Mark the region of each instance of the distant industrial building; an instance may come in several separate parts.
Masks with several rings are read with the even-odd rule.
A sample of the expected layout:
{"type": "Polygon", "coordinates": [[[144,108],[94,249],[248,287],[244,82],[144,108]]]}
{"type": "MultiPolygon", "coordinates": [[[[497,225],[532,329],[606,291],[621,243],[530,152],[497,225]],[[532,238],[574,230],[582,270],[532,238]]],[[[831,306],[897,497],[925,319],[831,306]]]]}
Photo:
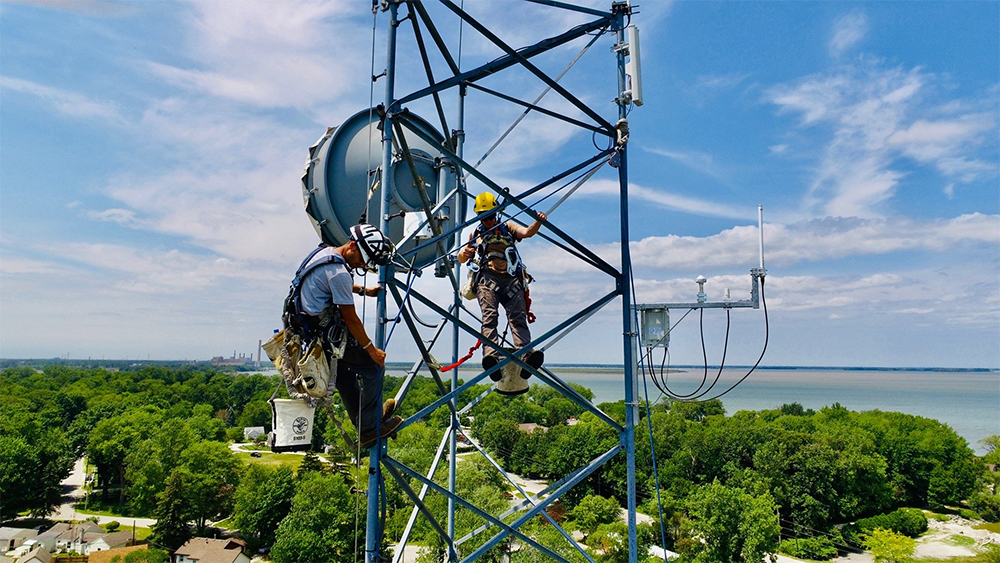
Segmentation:
{"type": "Polygon", "coordinates": [[[253,359],[252,354],[239,354],[238,356],[235,350],[231,358],[225,358],[221,356],[212,357],[211,364],[214,366],[244,366],[253,364],[253,359]]]}

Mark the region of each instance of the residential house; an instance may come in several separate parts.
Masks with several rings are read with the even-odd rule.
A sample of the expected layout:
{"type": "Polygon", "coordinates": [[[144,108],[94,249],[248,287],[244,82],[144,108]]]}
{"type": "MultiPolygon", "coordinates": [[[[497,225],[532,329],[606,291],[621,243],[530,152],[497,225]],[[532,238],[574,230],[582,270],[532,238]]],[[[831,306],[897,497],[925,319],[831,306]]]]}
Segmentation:
{"type": "Polygon", "coordinates": [[[144,550],[149,547],[146,545],[135,545],[137,546],[122,547],[98,551],[91,551],[88,557],[88,563],[110,563],[113,558],[117,556],[124,560],[125,556],[133,551],[144,550]]]}
{"type": "Polygon", "coordinates": [[[237,539],[192,538],[178,549],[172,557],[171,563],[250,563],[251,559],[245,552],[245,542],[237,539]]]}
{"type": "Polygon", "coordinates": [[[45,546],[46,551],[50,552],[55,550],[58,537],[65,532],[71,529],[70,525],[66,523],[57,523],[33,539],[39,544],[45,546]]]}
{"type": "Polygon", "coordinates": [[[132,538],[132,530],[125,530],[106,534],[106,535],[99,537],[89,543],[87,554],[90,554],[101,551],[105,551],[116,548],[124,547],[128,545],[132,538]]]}
{"type": "Polygon", "coordinates": [[[22,544],[28,539],[33,538],[38,535],[38,531],[34,529],[30,529],[9,527],[0,527],[0,554],[13,550],[22,544]]]}
{"type": "Polygon", "coordinates": [[[76,525],[59,535],[56,539],[55,550],[72,551],[81,554],[87,554],[89,550],[89,544],[107,534],[105,530],[100,526],[92,522],[88,521],[76,525]]]}
{"type": "Polygon", "coordinates": [[[38,546],[23,557],[18,559],[16,563],[51,563],[52,557],[50,553],[42,546],[38,546]]]}

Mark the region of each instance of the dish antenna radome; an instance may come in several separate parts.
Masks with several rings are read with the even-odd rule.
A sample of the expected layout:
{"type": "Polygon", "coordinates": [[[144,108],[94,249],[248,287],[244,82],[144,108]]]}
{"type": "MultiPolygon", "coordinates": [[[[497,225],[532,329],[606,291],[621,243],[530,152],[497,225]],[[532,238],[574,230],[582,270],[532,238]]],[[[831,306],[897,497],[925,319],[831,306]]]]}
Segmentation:
{"type": "MultiPolygon", "coordinates": [[[[332,128],[309,149],[309,157],[302,180],[305,209],[322,240],[331,245],[342,245],[348,241],[349,228],[367,217],[367,222],[378,225],[382,189],[386,183],[379,181],[382,156],[379,114],[373,110],[364,110],[355,114],[338,127],[332,128]],[[369,197],[369,186],[377,182],[378,186],[369,197]]],[[[420,192],[413,179],[410,161],[396,153],[389,172],[390,208],[387,213],[391,218],[386,235],[397,244],[397,251],[417,269],[439,258],[439,244],[428,245],[412,255],[407,254],[431,236],[420,192]],[[416,236],[410,236],[414,230],[418,231],[416,236]]],[[[423,182],[425,194],[433,210],[445,196],[444,186],[455,185],[454,169],[442,157],[439,147],[428,143],[414,133],[405,136],[414,166],[423,182]]],[[[431,124],[410,113],[409,120],[425,134],[444,144],[444,137],[431,124]]],[[[436,212],[442,232],[454,227],[454,205],[446,205],[436,212]]],[[[454,247],[455,234],[444,241],[444,248],[454,247]]]]}

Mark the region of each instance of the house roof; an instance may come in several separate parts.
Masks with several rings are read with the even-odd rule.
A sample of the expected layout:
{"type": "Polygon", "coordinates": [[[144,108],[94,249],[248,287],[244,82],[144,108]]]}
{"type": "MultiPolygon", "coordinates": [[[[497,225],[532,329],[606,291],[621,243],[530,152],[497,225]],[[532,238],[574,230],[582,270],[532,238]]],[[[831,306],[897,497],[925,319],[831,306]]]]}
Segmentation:
{"type": "Polygon", "coordinates": [[[134,551],[147,549],[148,545],[136,545],[127,547],[115,548],[107,550],[90,552],[88,559],[88,563],[110,563],[111,559],[116,556],[120,556],[123,560],[125,555],[134,551]]]}
{"type": "Polygon", "coordinates": [[[0,527],[0,540],[9,540],[19,538],[26,538],[35,537],[38,531],[30,528],[0,527]]]}
{"type": "Polygon", "coordinates": [[[74,540],[80,537],[81,531],[84,535],[85,541],[90,541],[106,534],[105,530],[97,524],[88,521],[66,529],[56,537],[57,539],[66,540],[74,540]]]}
{"type": "Polygon", "coordinates": [[[200,563],[233,563],[243,551],[246,543],[237,539],[192,538],[174,553],[178,555],[183,555],[190,559],[196,560],[200,563]]]}
{"type": "Polygon", "coordinates": [[[102,531],[103,532],[85,532],[83,535],[82,541],[89,544],[94,542],[100,539],[106,538],[108,534],[102,531]]]}
{"type": "Polygon", "coordinates": [[[66,523],[61,522],[55,524],[47,530],[38,536],[40,538],[57,537],[64,532],[70,529],[72,527],[66,523]]]}
{"type": "Polygon", "coordinates": [[[92,541],[96,541],[98,539],[103,539],[108,546],[112,548],[123,546],[127,544],[132,539],[132,531],[128,530],[124,530],[106,534],[99,538],[95,537],[92,541]]]}
{"type": "Polygon", "coordinates": [[[43,546],[38,546],[18,561],[30,561],[34,559],[45,563],[49,563],[51,560],[51,555],[47,549],[43,546]]]}

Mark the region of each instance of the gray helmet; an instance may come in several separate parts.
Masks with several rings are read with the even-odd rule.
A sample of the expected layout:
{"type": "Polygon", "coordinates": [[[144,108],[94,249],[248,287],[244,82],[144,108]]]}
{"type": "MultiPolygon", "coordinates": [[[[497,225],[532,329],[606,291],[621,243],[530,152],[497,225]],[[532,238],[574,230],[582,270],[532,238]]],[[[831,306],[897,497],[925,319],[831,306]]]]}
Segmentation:
{"type": "Polygon", "coordinates": [[[377,267],[387,265],[392,259],[394,252],[393,244],[376,226],[369,224],[358,224],[350,228],[350,240],[355,241],[365,263],[365,269],[372,272],[377,271],[377,267]]]}

